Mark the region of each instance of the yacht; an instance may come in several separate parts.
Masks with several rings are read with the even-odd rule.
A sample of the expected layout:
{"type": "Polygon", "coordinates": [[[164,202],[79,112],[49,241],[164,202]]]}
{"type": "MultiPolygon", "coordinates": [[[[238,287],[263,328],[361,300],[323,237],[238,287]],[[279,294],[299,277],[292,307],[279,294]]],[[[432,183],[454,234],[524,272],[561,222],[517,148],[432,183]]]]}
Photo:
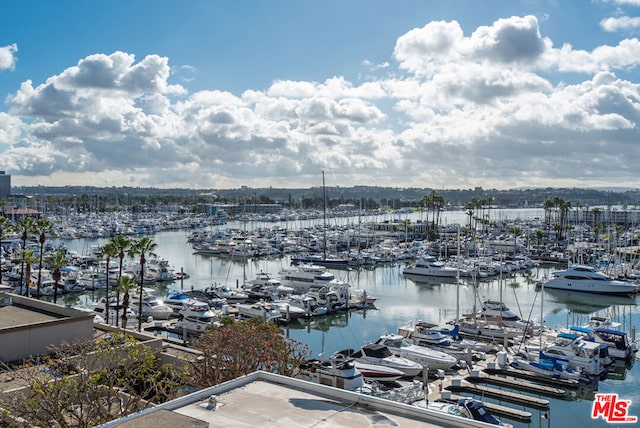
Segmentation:
{"type": "Polygon", "coordinates": [[[430,256],[417,260],[415,263],[408,266],[403,270],[403,274],[415,276],[440,277],[441,278],[456,278],[459,274],[459,270],[455,267],[447,265],[445,262],[437,260],[435,257],[430,256]]]}
{"type": "Polygon", "coordinates": [[[638,348],[635,341],[630,341],[626,332],[620,330],[601,327],[589,328],[586,327],[572,326],[569,332],[582,336],[587,340],[593,341],[598,343],[605,344],[608,348],[608,352],[611,357],[615,359],[628,361],[634,359],[638,348]]]}
{"type": "Polygon", "coordinates": [[[519,353],[530,361],[541,360],[559,360],[566,361],[569,367],[586,375],[591,376],[600,376],[605,370],[604,366],[611,363],[610,357],[605,353],[606,361],[601,360],[601,347],[607,348],[605,345],[585,340],[577,334],[561,332],[557,334],[555,339],[552,343],[546,344],[542,344],[542,348],[533,344],[526,344],[523,351],[519,353]]]}
{"type": "Polygon", "coordinates": [[[191,334],[197,334],[204,333],[210,326],[215,326],[218,316],[209,306],[209,305],[203,302],[198,302],[194,303],[185,303],[182,308],[178,313],[178,321],[174,324],[174,328],[180,331],[185,331],[191,334]]]}
{"type": "Polygon", "coordinates": [[[326,267],[312,264],[302,264],[292,268],[284,269],[279,272],[280,278],[280,282],[284,285],[294,288],[297,292],[306,293],[313,286],[329,286],[337,283],[340,284],[346,284],[336,279],[332,273],[328,272],[326,267]]]}
{"type": "Polygon", "coordinates": [[[272,321],[279,322],[283,317],[281,311],[273,307],[271,304],[263,302],[257,302],[252,304],[246,303],[239,303],[235,304],[238,314],[242,318],[261,318],[265,321],[272,321]]]}
{"type": "Polygon", "coordinates": [[[640,289],[640,285],[634,283],[616,280],[590,266],[580,265],[573,265],[562,271],[557,271],[552,274],[552,278],[542,283],[543,288],[570,290],[593,293],[606,294],[632,294],[637,293],[640,289]]]}
{"type": "Polygon", "coordinates": [[[335,355],[332,358],[323,360],[309,360],[300,366],[301,372],[297,377],[304,380],[352,391],[356,391],[364,386],[364,376],[358,369],[355,362],[352,358],[346,358],[335,355]]]}
{"type": "Polygon", "coordinates": [[[386,367],[401,371],[403,377],[415,377],[424,370],[422,364],[404,357],[396,356],[387,346],[380,344],[366,344],[358,352],[351,349],[344,350],[339,352],[340,354],[354,358],[357,363],[380,366],[386,367]]]}
{"type": "Polygon", "coordinates": [[[395,334],[388,334],[380,337],[375,343],[379,345],[383,345],[389,349],[393,355],[411,360],[416,362],[430,370],[436,370],[440,369],[445,370],[450,369],[458,363],[458,359],[450,354],[429,347],[413,344],[402,336],[395,334]]]}
{"type": "MultiPolygon", "coordinates": [[[[163,300],[155,296],[149,295],[144,295],[142,299],[142,308],[141,313],[144,320],[151,316],[155,320],[167,320],[173,313],[173,309],[164,303],[163,300]]],[[[137,296],[131,298],[131,306],[139,310],[140,306],[139,298],[137,296]]]]}

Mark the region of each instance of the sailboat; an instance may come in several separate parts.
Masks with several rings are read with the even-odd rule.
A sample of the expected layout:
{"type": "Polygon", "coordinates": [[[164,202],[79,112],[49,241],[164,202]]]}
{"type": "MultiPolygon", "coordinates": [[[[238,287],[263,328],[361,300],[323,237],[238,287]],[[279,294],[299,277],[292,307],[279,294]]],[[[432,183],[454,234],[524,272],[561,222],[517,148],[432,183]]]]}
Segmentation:
{"type": "Polygon", "coordinates": [[[323,250],[322,254],[305,254],[291,257],[291,261],[294,263],[310,264],[336,268],[342,268],[344,269],[348,267],[350,263],[350,259],[347,257],[339,257],[336,255],[327,255],[327,238],[326,234],[327,228],[327,203],[325,179],[325,174],[322,170],[323,203],[323,250]]]}
{"type": "MultiPolygon", "coordinates": [[[[515,368],[530,372],[543,377],[548,377],[556,379],[574,380],[578,381],[582,379],[582,375],[581,371],[571,368],[567,359],[554,357],[547,355],[543,352],[543,346],[542,341],[543,335],[540,333],[540,341],[538,357],[535,361],[520,357],[516,357],[512,365],[515,368]]],[[[541,330],[543,327],[544,301],[544,284],[541,289],[541,303],[540,322],[541,330]]]]}

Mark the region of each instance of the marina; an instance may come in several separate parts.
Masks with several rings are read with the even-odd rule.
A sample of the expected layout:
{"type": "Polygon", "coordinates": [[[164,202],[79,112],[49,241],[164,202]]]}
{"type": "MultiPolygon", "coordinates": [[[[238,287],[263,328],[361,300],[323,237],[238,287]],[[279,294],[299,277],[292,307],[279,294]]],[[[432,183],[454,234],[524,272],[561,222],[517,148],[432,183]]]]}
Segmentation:
{"type": "MultiPolygon", "coordinates": [[[[312,359],[325,359],[343,349],[357,349],[375,342],[383,335],[395,334],[402,327],[419,320],[428,325],[450,328],[453,320],[493,309],[501,316],[518,318],[527,322],[542,321],[546,327],[565,328],[587,325],[594,316],[616,321],[618,329],[634,332],[639,318],[638,295],[612,296],[564,294],[565,290],[542,290],[538,283],[558,269],[558,264],[541,264],[476,280],[469,277],[418,280],[402,272],[413,261],[400,259],[367,267],[360,266],[344,269],[326,268],[318,271],[341,284],[349,284],[351,294],[375,298],[373,304],[348,307],[325,312],[325,315],[293,317],[281,325],[286,336],[309,345],[312,359]],[[540,304],[544,292],[544,308],[540,304]],[[495,302],[503,302],[504,308],[495,302]]],[[[449,393],[453,399],[462,395],[472,395],[486,403],[488,409],[511,408],[513,414],[504,409],[498,416],[508,419],[514,427],[537,426],[556,426],[578,419],[586,427],[601,426],[602,421],[591,420],[590,413],[595,391],[616,393],[633,401],[629,414],[640,414],[636,398],[638,365],[632,361],[609,371],[600,377],[596,388],[576,381],[552,379],[534,383],[532,374],[511,366],[517,355],[516,337],[494,337],[487,342],[494,350],[507,349],[504,354],[487,353],[485,358],[463,358],[468,367],[445,369],[442,378],[436,369],[429,370],[429,398],[434,401],[449,393]]],[[[229,296],[247,293],[244,284],[261,279],[275,288],[294,284],[280,281],[293,266],[290,254],[279,254],[245,257],[222,256],[195,251],[190,241],[193,232],[189,227],[175,230],[160,230],[148,235],[158,244],[156,251],[158,258],[166,261],[180,277],[172,281],[144,282],[149,294],[164,300],[171,293],[210,292],[216,290],[229,296]]],[[[206,328],[196,324],[187,335],[181,326],[187,322],[172,318],[164,329],[162,320],[154,320],[147,328],[181,344],[191,335],[206,328]]],[[[94,307],[104,295],[104,289],[94,287],[81,293],[70,293],[59,296],[60,302],[68,306],[94,307]]],[[[62,244],[70,251],[88,255],[108,238],[82,238],[78,239],[56,239],[55,245],[62,244]]],[[[221,233],[227,227],[239,229],[260,228],[250,223],[233,223],[209,229],[210,233],[221,233]]],[[[211,309],[234,315],[238,308],[231,304],[226,307],[211,300],[211,309]]]]}

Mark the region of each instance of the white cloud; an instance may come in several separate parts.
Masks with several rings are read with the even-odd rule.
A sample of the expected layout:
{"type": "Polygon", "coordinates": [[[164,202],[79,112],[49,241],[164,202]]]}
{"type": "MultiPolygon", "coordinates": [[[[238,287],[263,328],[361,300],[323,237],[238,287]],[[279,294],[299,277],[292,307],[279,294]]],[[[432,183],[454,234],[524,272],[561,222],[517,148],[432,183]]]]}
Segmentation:
{"type": "Polygon", "coordinates": [[[601,27],[606,31],[611,32],[615,32],[623,30],[636,29],[640,26],[640,17],[634,17],[622,16],[620,17],[611,17],[604,19],[600,22],[601,27]]]}
{"type": "Polygon", "coordinates": [[[393,54],[397,62],[376,69],[388,73],[357,84],[337,75],[320,82],[276,80],[265,91],[247,90],[239,96],[215,89],[188,94],[181,86],[170,84],[172,74],[168,59],[151,54],[137,62],[134,56],[124,52],[91,55],[35,87],[27,80],[9,97],[10,114],[0,114],[0,168],[43,183],[43,177],[100,185],[130,184],[175,187],[235,187],[241,185],[306,186],[317,183],[320,170],[329,171],[339,185],[371,184],[411,186],[465,186],[506,187],[541,185],[594,185],[613,179],[620,183],[637,181],[634,162],[639,158],[640,86],[617,76],[616,70],[633,71],[640,56],[640,42],[636,39],[621,40],[616,46],[599,46],[590,51],[573,49],[568,43],[554,49],[552,41],[542,35],[534,16],[504,18],[464,35],[458,22],[433,22],[399,36],[393,54]],[[572,84],[562,83],[562,73],[582,73],[583,82],[573,76],[572,84]],[[560,73],[555,85],[549,78],[550,73],[560,73]]]}
{"type": "Polygon", "coordinates": [[[18,50],[17,44],[13,44],[6,46],[0,46],[0,71],[5,70],[13,70],[17,61],[15,55],[18,50]]]}

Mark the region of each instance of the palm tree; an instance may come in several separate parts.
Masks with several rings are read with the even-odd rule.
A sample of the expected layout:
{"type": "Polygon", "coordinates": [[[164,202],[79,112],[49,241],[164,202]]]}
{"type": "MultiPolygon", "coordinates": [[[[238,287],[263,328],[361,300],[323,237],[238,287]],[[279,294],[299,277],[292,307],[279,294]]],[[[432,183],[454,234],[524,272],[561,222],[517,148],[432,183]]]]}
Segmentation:
{"type": "MultiPolygon", "coordinates": [[[[129,291],[135,289],[137,285],[136,278],[132,276],[128,275],[119,276],[116,287],[118,293],[123,292],[124,294],[122,304],[123,311],[120,324],[123,329],[126,328],[128,319],[127,316],[127,310],[129,307],[129,302],[130,298],[129,291]]],[[[141,319],[140,313],[139,318],[141,319]]]]}
{"type": "MultiPolygon", "coordinates": [[[[16,222],[15,227],[15,231],[20,234],[20,238],[22,242],[22,252],[24,253],[26,250],[26,243],[28,239],[29,234],[33,232],[34,228],[34,222],[33,218],[29,217],[24,217],[16,222]]],[[[23,261],[21,265],[21,282],[24,283],[27,279],[31,280],[25,274],[25,262],[23,261]]],[[[33,257],[33,252],[31,252],[31,253],[33,257]]]]}
{"type": "Polygon", "coordinates": [[[24,249],[20,251],[20,255],[19,260],[22,264],[23,268],[23,273],[20,290],[20,294],[29,296],[30,287],[31,268],[32,264],[36,262],[36,258],[33,250],[26,250],[24,249]],[[27,288],[25,293],[23,293],[22,287],[26,285],[27,288]]]}
{"type": "Polygon", "coordinates": [[[45,219],[37,219],[33,225],[33,232],[39,236],[40,251],[39,258],[38,272],[37,289],[37,295],[40,296],[41,281],[42,273],[43,262],[44,252],[44,245],[46,241],[47,235],[52,236],[54,235],[54,231],[53,224],[49,220],[45,219]]]}
{"type": "MultiPolygon", "coordinates": [[[[130,250],[132,243],[131,239],[124,235],[120,234],[111,238],[109,242],[113,245],[117,253],[119,260],[119,268],[118,279],[122,278],[123,266],[123,260],[126,255],[130,250]]],[[[120,297],[120,290],[116,287],[116,301],[120,302],[119,301],[120,297]]],[[[118,307],[116,307],[116,327],[118,322],[118,307]]]]}
{"type": "Polygon", "coordinates": [[[54,303],[57,303],[58,285],[61,278],[61,268],[67,265],[68,261],[67,261],[65,253],[61,251],[56,251],[56,252],[48,254],[46,258],[46,264],[48,268],[52,271],[52,277],[55,283],[54,294],[54,303]]]}
{"type": "MultiPolygon", "coordinates": [[[[105,302],[105,322],[109,325],[109,290],[110,262],[111,258],[116,256],[119,252],[111,240],[102,246],[97,255],[100,258],[105,257],[106,261],[106,278],[105,293],[106,297],[105,302]]],[[[116,317],[116,328],[118,321],[116,317]]]]}
{"type": "MultiPolygon", "coordinates": [[[[140,271],[139,294],[139,307],[138,314],[142,313],[143,292],[144,276],[144,267],[146,263],[145,255],[150,256],[157,256],[154,252],[158,245],[151,239],[147,237],[143,237],[131,244],[130,254],[131,256],[140,255],[140,271]]],[[[141,331],[142,327],[142,317],[139,315],[138,331],[141,331]]]]}

